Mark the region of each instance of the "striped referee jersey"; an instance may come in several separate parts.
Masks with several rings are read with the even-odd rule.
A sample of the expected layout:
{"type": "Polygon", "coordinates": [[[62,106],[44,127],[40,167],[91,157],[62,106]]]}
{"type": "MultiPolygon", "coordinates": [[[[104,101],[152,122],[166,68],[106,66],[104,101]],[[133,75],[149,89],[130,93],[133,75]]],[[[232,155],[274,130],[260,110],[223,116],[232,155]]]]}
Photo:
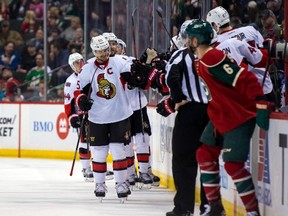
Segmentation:
{"type": "Polygon", "coordinates": [[[194,65],[195,56],[190,52],[189,52],[188,48],[182,48],[182,49],[175,51],[166,65],[166,81],[168,86],[170,90],[170,94],[174,102],[177,103],[181,102],[183,100],[207,104],[208,102],[207,96],[203,87],[200,81],[194,65]]]}

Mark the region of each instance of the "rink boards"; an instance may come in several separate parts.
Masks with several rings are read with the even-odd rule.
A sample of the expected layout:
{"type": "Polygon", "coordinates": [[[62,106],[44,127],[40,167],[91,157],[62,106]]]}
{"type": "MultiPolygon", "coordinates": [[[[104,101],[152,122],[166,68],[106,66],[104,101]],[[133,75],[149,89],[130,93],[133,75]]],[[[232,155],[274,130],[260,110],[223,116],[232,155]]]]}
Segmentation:
{"type": "MultiPolygon", "coordinates": [[[[25,157],[44,158],[65,159],[72,160],[74,153],[78,136],[76,130],[69,127],[68,120],[64,113],[64,108],[63,104],[57,104],[43,103],[39,104],[23,103],[19,104],[15,103],[0,103],[0,156],[15,157],[25,157]]],[[[269,133],[264,132],[257,127],[251,141],[251,151],[249,160],[247,162],[247,167],[252,173],[256,188],[261,209],[262,215],[267,216],[273,215],[286,216],[288,211],[288,167],[287,162],[288,158],[287,153],[288,119],[287,115],[277,113],[273,113],[271,116],[269,133]]],[[[167,118],[162,117],[156,113],[155,108],[149,106],[148,113],[150,118],[152,130],[151,145],[151,150],[153,158],[153,171],[161,177],[161,184],[170,188],[174,189],[171,167],[171,139],[175,115],[172,115],[167,118]]],[[[220,160],[221,170],[221,187],[225,208],[231,216],[245,215],[243,207],[232,181],[223,168],[223,162],[220,160]]],[[[199,186],[197,192],[199,195],[199,186]]]]}

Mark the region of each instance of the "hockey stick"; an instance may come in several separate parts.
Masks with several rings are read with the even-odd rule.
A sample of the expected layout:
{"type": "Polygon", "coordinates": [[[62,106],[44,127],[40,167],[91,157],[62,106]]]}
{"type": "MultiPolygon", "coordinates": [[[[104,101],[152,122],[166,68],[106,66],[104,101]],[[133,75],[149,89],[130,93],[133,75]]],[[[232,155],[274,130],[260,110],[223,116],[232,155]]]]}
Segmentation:
{"type": "Polygon", "coordinates": [[[132,15],[132,31],[133,47],[133,53],[135,58],[137,58],[137,54],[136,43],[135,26],[134,21],[134,16],[137,9],[137,7],[133,10],[132,15]]]}
{"type": "MultiPolygon", "coordinates": [[[[137,9],[137,7],[133,10],[132,15],[132,34],[134,49],[134,56],[137,60],[137,56],[136,41],[135,29],[134,16],[137,9]]],[[[138,95],[140,110],[141,122],[142,134],[143,138],[143,142],[145,142],[144,133],[144,122],[142,109],[141,96],[140,90],[138,87],[138,95]]]]}
{"type": "Polygon", "coordinates": [[[275,37],[273,37],[272,40],[271,44],[268,48],[268,58],[265,70],[264,76],[262,82],[262,86],[261,84],[262,88],[263,88],[266,78],[267,74],[269,71],[270,62],[272,53],[272,50],[275,45],[275,37]]]}
{"type": "Polygon", "coordinates": [[[158,15],[161,19],[162,26],[163,26],[165,30],[168,35],[170,40],[175,47],[177,50],[178,48],[174,41],[173,40],[171,35],[167,29],[167,28],[164,22],[163,17],[161,12],[157,9],[158,10],[156,10],[158,15]]]}
{"type": "MultiPolygon", "coordinates": [[[[85,118],[85,114],[83,114],[83,116],[81,120],[80,129],[76,146],[73,159],[71,168],[70,172],[70,176],[74,175],[73,174],[74,167],[77,154],[79,145],[80,139],[82,132],[83,127],[85,118]]],[[[97,65],[96,68],[93,74],[90,84],[91,84],[88,91],[88,97],[89,99],[91,94],[92,88],[92,82],[96,73],[96,72],[98,69],[97,65]]],[[[89,144],[88,142],[89,138],[88,136],[87,143],[87,149],[89,153],[89,144]]],[[[90,132],[88,132],[89,134],[90,137],[90,132]]]]}

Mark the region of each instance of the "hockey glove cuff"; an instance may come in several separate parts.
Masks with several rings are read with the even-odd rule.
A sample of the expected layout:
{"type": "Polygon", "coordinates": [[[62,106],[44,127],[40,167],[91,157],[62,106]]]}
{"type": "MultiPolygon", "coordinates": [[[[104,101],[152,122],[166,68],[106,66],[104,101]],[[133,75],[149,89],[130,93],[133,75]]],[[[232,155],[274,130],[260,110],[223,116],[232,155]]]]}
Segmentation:
{"type": "Polygon", "coordinates": [[[256,124],[262,129],[267,131],[269,128],[269,116],[271,112],[271,105],[268,101],[260,100],[261,101],[256,101],[256,106],[257,110],[256,115],[256,124]]]}
{"type": "Polygon", "coordinates": [[[156,112],[165,117],[169,116],[170,114],[175,112],[175,104],[170,97],[162,101],[158,104],[157,105],[156,112]]]}

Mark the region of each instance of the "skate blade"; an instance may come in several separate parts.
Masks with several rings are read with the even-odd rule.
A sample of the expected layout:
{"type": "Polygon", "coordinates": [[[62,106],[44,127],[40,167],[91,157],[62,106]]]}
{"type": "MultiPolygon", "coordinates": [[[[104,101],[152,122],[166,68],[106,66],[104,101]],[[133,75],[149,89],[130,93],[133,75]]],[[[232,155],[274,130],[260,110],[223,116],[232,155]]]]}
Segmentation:
{"type": "Polygon", "coordinates": [[[152,188],[152,184],[150,184],[138,183],[138,188],[141,190],[148,190],[152,188]]]}
{"type": "Polygon", "coordinates": [[[161,186],[160,185],[160,183],[158,182],[154,182],[153,181],[152,186],[157,187],[161,186]]]}
{"type": "Polygon", "coordinates": [[[128,197],[122,197],[120,198],[119,199],[121,204],[124,204],[128,197]]]}
{"type": "Polygon", "coordinates": [[[109,175],[107,176],[106,174],[105,179],[106,180],[113,180],[114,178],[114,176],[113,175],[109,175]]]}
{"type": "Polygon", "coordinates": [[[85,182],[94,182],[94,178],[85,178],[85,182]]]}

